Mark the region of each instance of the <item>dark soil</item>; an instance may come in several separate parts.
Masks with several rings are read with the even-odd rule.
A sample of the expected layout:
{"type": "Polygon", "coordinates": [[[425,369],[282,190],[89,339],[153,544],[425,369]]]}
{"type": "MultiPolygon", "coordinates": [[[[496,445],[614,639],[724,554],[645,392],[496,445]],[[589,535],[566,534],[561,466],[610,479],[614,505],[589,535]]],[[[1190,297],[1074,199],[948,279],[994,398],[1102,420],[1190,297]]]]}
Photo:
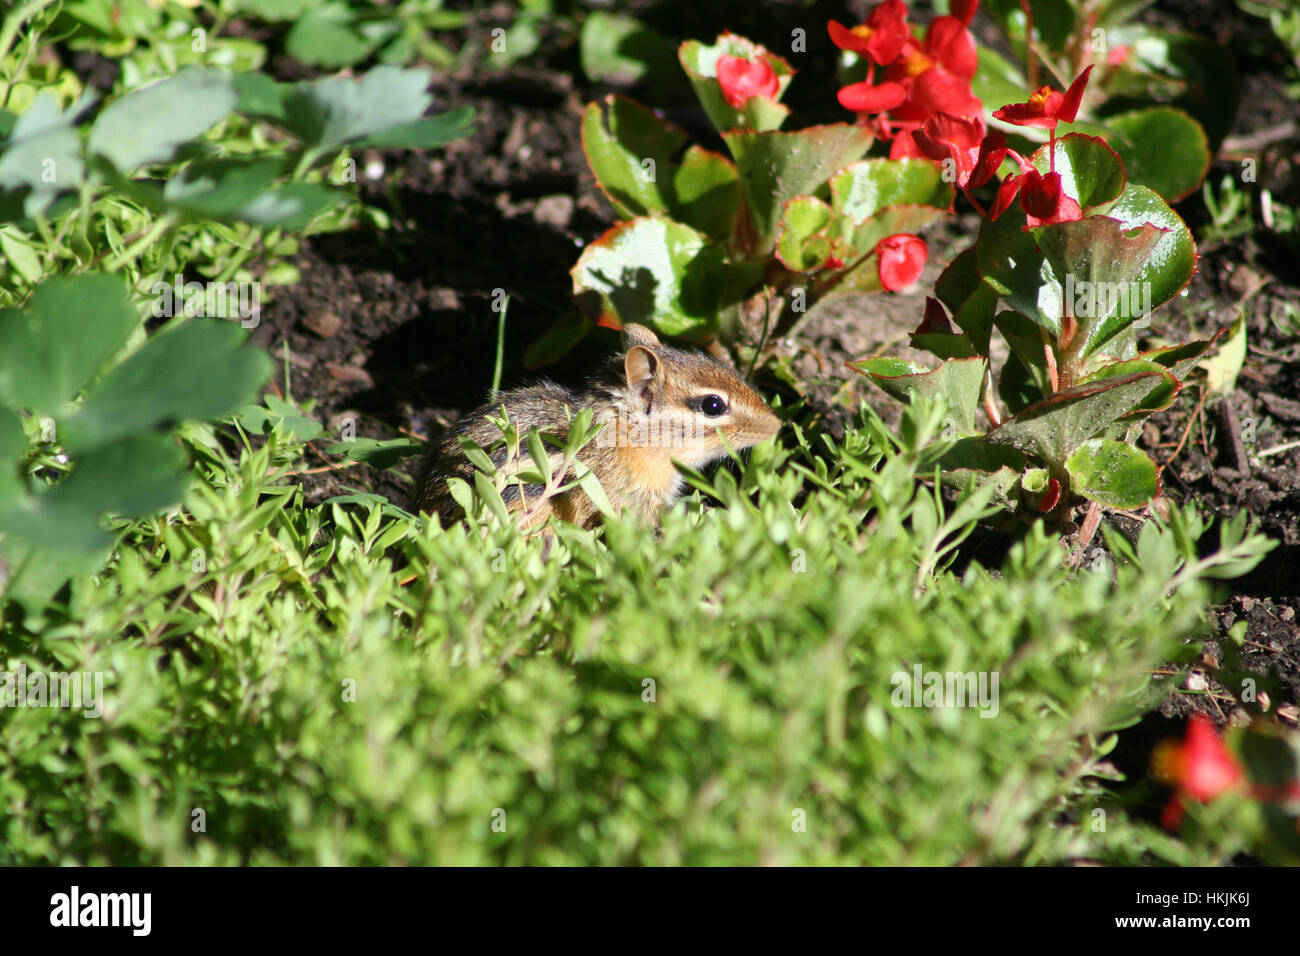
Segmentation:
{"type": "MultiPolygon", "coordinates": [[[[524,350],[556,321],[574,315],[568,271],[583,247],[615,222],[611,208],[595,187],[581,151],[578,128],[583,105],[610,90],[587,83],[578,65],[575,30],[555,28],[526,66],[499,68],[487,54],[437,80],[438,108],[470,104],[477,111],[475,134],[432,154],[377,153],[360,157],[363,201],[388,212],[393,229],[318,236],[303,242],[297,260],[302,282],[275,290],[255,339],[279,359],[289,347],[293,396],[316,402],[316,414],[332,424],[355,416],[359,435],[436,437],[460,412],[482,401],[492,379],[498,317],[491,307],[499,289],[509,296],[503,385],[511,388],[536,373],[524,366],[524,350]]],[[[1163,0],[1142,14],[1151,23],[1204,33],[1233,49],[1240,66],[1243,93],[1237,122],[1208,178],[1213,183],[1240,172],[1242,157],[1258,159],[1252,231],[1232,240],[1202,242],[1199,270],[1185,294],[1155,314],[1150,335],[1173,342],[1207,336],[1247,314],[1249,353],[1232,394],[1215,398],[1194,383],[1147,427],[1146,446],[1164,466],[1165,494],[1227,518],[1244,508],[1279,545],[1253,573],[1227,584],[1211,615],[1212,634],[1200,670],[1163,676],[1180,686],[1149,719],[1127,733],[1115,759],[1133,777],[1143,777],[1152,740],[1179,734],[1185,714],[1200,709],[1220,722],[1246,718],[1227,674],[1254,673],[1271,699],[1263,719],[1295,725],[1300,683],[1300,345],[1300,276],[1295,264],[1300,239],[1263,226],[1262,189],[1279,202],[1300,203],[1295,114],[1282,79],[1285,56],[1264,22],[1241,14],[1231,0],[1163,0]],[[1244,643],[1238,646],[1225,636],[1234,622],[1247,621],[1244,643]]],[[[809,388],[810,401],[834,424],[862,400],[893,416],[897,407],[845,370],[844,361],[877,352],[906,354],[906,334],[919,320],[923,297],[874,296],[826,312],[808,327],[790,357],[809,388]]],[[[727,27],[763,40],[806,27],[809,47],[791,92],[794,103],[838,120],[824,20],[850,14],[841,4],[811,12],[793,4],[693,4],[643,2],[629,8],[671,36],[710,38],[727,27]]],[[[310,501],[318,502],[352,487],[377,492],[405,505],[408,483],[399,473],[356,466],[301,476],[310,501]]],[[[545,375],[573,384],[615,345],[613,333],[597,330],[545,375]]],[[[973,215],[931,233],[931,263],[921,288],[970,240],[973,215]]],[[[513,4],[484,8],[462,39],[483,38],[494,26],[509,26],[513,4]]],[[[1212,218],[1198,192],[1177,207],[1199,237],[1212,218]]],[[[674,119],[695,129],[699,114],[688,101],[662,104],[674,119]]],[[[986,35],[991,26],[981,13],[975,27],[986,35]]]]}

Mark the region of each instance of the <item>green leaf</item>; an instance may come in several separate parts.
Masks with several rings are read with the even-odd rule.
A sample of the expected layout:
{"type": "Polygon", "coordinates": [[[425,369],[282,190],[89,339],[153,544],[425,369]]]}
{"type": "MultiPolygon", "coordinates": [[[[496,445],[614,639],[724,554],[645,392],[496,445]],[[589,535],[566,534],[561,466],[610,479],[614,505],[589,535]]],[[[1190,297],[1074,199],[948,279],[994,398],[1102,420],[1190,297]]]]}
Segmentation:
{"type": "Polygon", "coordinates": [[[294,84],[276,82],[273,78],[262,73],[240,73],[232,75],[232,84],[238,96],[236,110],[245,115],[269,119],[278,123],[283,123],[285,116],[284,99],[294,84]]]}
{"type": "Polygon", "coordinates": [[[85,176],[79,138],[72,124],[77,115],[93,103],[93,97],[85,97],[65,113],[59,111],[57,99],[51,91],[42,91],[24,113],[17,117],[0,154],[0,206],[4,206],[4,218],[16,219],[43,213],[60,193],[75,189],[85,176]]]}
{"type": "Polygon", "coordinates": [[[1163,199],[1147,187],[1128,183],[1118,199],[1095,208],[1095,214],[1080,220],[1024,230],[1025,215],[1017,203],[995,221],[984,220],[977,245],[979,272],[1013,309],[1060,337],[1063,304],[1068,293],[1092,312],[1086,334],[1087,355],[1099,350],[1140,316],[1144,316],[1177,294],[1193,276],[1196,249],[1189,229],[1163,199]]]}
{"type": "Polygon", "coordinates": [[[724,157],[692,145],[678,164],[674,159],[688,138],[684,132],[633,101],[621,96],[608,96],[603,103],[588,104],[582,123],[583,148],[598,183],[621,216],[628,218],[655,213],[665,213],[719,240],[729,239],[740,200],[739,180],[734,165],[724,157]]]}
{"type": "Polygon", "coordinates": [[[285,39],[286,52],[295,59],[309,65],[335,69],[357,63],[368,56],[373,46],[356,28],[356,15],[347,3],[327,3],[312,8],[296,20],[285,39]]]}
{"type": "Polygon", "coordinates": [[[138,88],[104,107],[92,127],[87,143],[87,153],[107,158],[118,171],[125,173],[139,166],[171,160],[179,146],[190,141],[226,117],[239,102],[231,74],[218,70],[187,66],[176,75],[145,87],[138,88]]]}
{"type": "Polygon", "coordinates": [[[210,420],[231,414],[252,400],[271,373],[272,363],[262,350],[242,347],[247,334],[236,324],[214,320],[193,320],[159,334],[110,372],[89,392],[81,409],[65,423],[61,433],[65,446],[75,452],[93,449],[123,436],[189,419],[210,420]]]}
{"type": "Polygon", "coordinates": [[[841,123],[807,128],[796,132],[760,132],[735,130],[723,133],[723,137],[735,159],[750,216],[757,238],[754,254],[769,252],[773,247],[780,218],[785,203],[798,196],[811,195],[837,171],[862,156],[873,140],[866,128],[841,123]]]}
{"type": "Polygon", "coordinates": [[[571,272],[575,298],[581,311],[591,320],[616,328],[631,322],[648,324],[669,335],[706,334],[714,327],[725,284],[722,250],[700,233],[681,223],[654,217],[640,217],[614,227],[586,248],[571,272]]]}
{"type": "MultiPolygon", "coordinates": [[[[1090,216],[1079,220],[1038,227],[1031,230],[1055,277],[1061,280],[1061,309],[1076,319],[1085,357],[1093,353],[1135,320],[1149,314],[1156,304],[1149,285],[1136,281],[1163,235],[1162,230],[1146,222],[1131,232],[1120,221],[1103,216],[1090,216]]],[[[1060,324],[1062,312],[1057,312],[1056,323],[1060,324]]],[[[1040,294],[1040,309],[1044,300],[1040,294]]]]}
{"type": "MultiPolygon", "coordinates": [[[[579,57],[583,71],[591,81],[617,87],[627,88],[642,82],[663,86],[667,85],[669,75],[681,76],[673,43],[668,37],[631,16],[594,10],[585,17],[579,39],[579,57]]],[[[655,102],[663,98],[655,96],[655,102]]]]}
{"type": "Polygon", "coordinates": [[[1246,313],[1244,309],[1230,328],[1228,336],[1215,356],[1202,360],[1200,364],[1206,370],[1208,393],[1214,395],[1226,395],[1235,388],[1237,378],[1244,366],[1247,350],[1246,313]]]}
{"type": "Polygon", "coordinates": [[[284,92],[284,126],[300,137],[309,148],[324,152],[420,120],[432,101],[428,88],[431,74],[422,69],[380,65],[358,78],[332,77],[295,84],[284,92]]]}
{"type": "Polygon", "coordinates": [[[428,118],[397,124],[366,137],[359,145],[377,148],[432,149],[469,135],[473,132],[474,109],[470,107],[460,107],[428,118]]]}
{"type": "Polygon", "coordinates": [[[105,443],[80,458],[70,475],[58,485],[27,495],[9,507],[0,509],[0,530],[40,545],[42,549],[96,551],[112,540],[100,527],[100,517],[106,512],[132,517],[148,515],[179,500],[188,479],[179,472],[184,462],[182,453],[170,438],[160,435],[133,435],[105,443]]]}
{"type": "Polygon", "coordinates": [[[1081,385],[1062,391],[1029,406],[988,433],[987,440],[994,444],[1008,445],[1058,468],[1063,467],[1066,458],[1084,442],[1141,405],[1153,391],[1166,386],[1174,378],[1164,369],[1133,374],[1081,385]]]}
{"type": "MultiPolygon", "coordinates": [[[[1115,362],[1101,367],[1086,378],[1084,382],[1097,382],[1141,372],[1165,372],[1165,365],[1149,360],[1139,358],[1115,362]]],[[[1127,417],[1136,415],[1143,416],[1168,407],[1174,400],[1182,386],[1170,372],[1169,377],[1162,386],[1156,388],[1141,401],[1127,417]]]]}
{"type": "Polygon", "coordinates": [[[201,160],[189,164],[167,182],[162,191],[162,199],[165,206],[183,218],[231,220],[235,213],[270,188],[281,169],[281,161],[272,157],[252,160],[234,159],[201,160]]]}
{"type": "Polygon", "coordinates": [[[1171,203],[1181,200],[1199,188],[1209,168],[1211,160],[1207,137],[1200,124],[1182,111],[1171,107],[1156,107],[1109,117],[1106,123],[1114,133],[1110,141],[1124,159],[1130,182],[1150,187],[1171,203]]]}
{"type": "Polygon", "coordinates": [[[1139,449],[1125,443],[1103,439],[1091,439],[1076,449],[1065,461],[1065,468],[1070,477],[1071,489],[1075,493],[1106,506],[1123,510],[1132,510],[1148,504],[1159,492],[1160,487],[1156,466],[1150,457],[1139,449]]]}
{"type": "Polygon", "coordinates": [[[1177,345],[1154,349],[1141,353],[1139,357],[1158,363],[1168,369],[1180,382],[1184,381],[1201,356],[1211,348],[1225,332],[1221,328],[1208,340],[1203,340],[1177,345]]]}
{"type": "Polygon", "coordinates": [[[43,274],[41,260],[35,245],[26,234],[11,224],[0,227],[0,252],[8,263],[23,280],[34,285],[39,282],[43,274]]]}
{"type": "Polygon", "coordinates": [[[832,209],[827,205],[814,197],[802,196],[789,201],[783,210],[776,245],[776,257],[788,269],[799,272],[811,271],[820,267],[830,252],[830,241],[825,233],[832,220],[832,209]]]}
{"type": "Polygon", "coordinates": [[[302,229],[320,213],[349,199],[349,195],[346,190],[313,183],[291,182],[264,193],[231,214],[232,218],[268,227],[280,227],[292,230],[302,229]]]}
{"type": "Polygon", "coordinates": [[[947,266],[936,281],[934,294],[947,307],[953,322],[968,335],[976,354],[988,355],[992,328],[998,300],[997,293],[980,277],[975,248],[971,247],[964,250],[947,266]]]}
{"type": "Polygon", "coordinates": [[[54,415],[79,392],[112,354],[122,347],[139,320],[136,311],[129,305],[124,284],[116,276],[89,274],[76,277],[50,279],[38,286],[24,310],[9,309],[0,314],[0,401],[26,408],[38,415],[54,415]]]}
{"type": "Polygon", "coordinates": [[[1116,199],[1122,194],[1127,180],[1125,167],[1118,153],[1098,137],[1073,132],[1057,139],[1054,154],[1050,154],[1048,145],[1042,146],[1031,155],[1030,161],[1040,173],[1046,174],[1053,167],[1061,176],[1063,190],[1078,202],[1085,213],[1095,207],[1116,199]]]}
{"type": "Polygon", "coordinates": [[[831,204],[836,214],[847,218],[854,227],[859,226],[888,207],[898,205],[921,205],[946,210],[951,207],[954,197],[954,186],[943,181],[941,168],[936,163],[920,159],[871,159],[852,163],[830,178],[831,204]]]}
{"type": "Polygon", "coordinates": [[[982,357],[948,360],[931,371],[909,362],[888,357],[872,357],[849,363],[849,367],[867,376],[890,395],[903,401],[910,401],[914,395],[933,396],[938,395],[944,398],[953,423],[959,433],[968,434],[975,432],[974,416],[979,403],[988,360],[982,357]]]}

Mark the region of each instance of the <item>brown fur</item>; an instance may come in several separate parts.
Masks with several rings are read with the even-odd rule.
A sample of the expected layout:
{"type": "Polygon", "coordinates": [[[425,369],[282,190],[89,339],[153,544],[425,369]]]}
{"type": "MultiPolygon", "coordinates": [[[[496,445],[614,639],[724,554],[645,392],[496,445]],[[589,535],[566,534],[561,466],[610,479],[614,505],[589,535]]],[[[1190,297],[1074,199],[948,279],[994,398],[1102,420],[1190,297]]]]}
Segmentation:
{"type": "MultiPolygon", "coordinates": [[[[507,392],[463,418],[443,441],[428,451],[417,474],[414,502],[418,509],[438,513],[444,522],[460,519],[461,510],[447,491],[446,479],[454,476],[473,483],[474,468],[464,455],[459,439],[466,436],[488,451],[494,465],[506,475],[533,465],[521,438],[521,463],[511,456],[491,418],[500,417],[503,405],[507,416],[523,433],[534,428],[560,436],[567,435],[571,417],[587,407],[605,427],[577,456],[595,473],[614,509],[654,518],[677,498],[684,486],[673,461],[699,469],[727,454],[718,431],[737,452],[776,434],[781,421],[735,373],[707,356],[663,345],[649,328],[631,323],[623,329],[624,353],[611,360],[579,394],[548,382],[507,392]],[[728,405],[725,413],[713,416],[717,404],[708,396],[718,396],[728,405]]],[[[595,523],[600,511],[579,487],[543,500],[543,486],[508,481],[501,492],[506,504],[526,527],[544,522],[551,514],[585,527],[595,523]]],[[[548,445],[554,469],[561,455],[548,445]]]]}

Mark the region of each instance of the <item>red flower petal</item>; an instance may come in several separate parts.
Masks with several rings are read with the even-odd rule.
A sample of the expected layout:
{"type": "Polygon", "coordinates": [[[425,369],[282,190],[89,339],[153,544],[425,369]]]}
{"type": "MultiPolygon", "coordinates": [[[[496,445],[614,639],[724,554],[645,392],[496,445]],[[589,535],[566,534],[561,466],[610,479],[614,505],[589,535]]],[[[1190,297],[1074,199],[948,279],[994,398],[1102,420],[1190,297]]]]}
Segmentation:
{"type": "Polygon", "coordinates": [[[874,86],[870,83],[862,82],[847,86],[838,91],[837,96],[839,103],[847,109],[860,113],[873,113],[891,110],[902,104],[906,98],[906,92],[900,84],[887,82],[874,86]]]}
{"type": "Polygon", "coordinates": [[[950,16],[941,16],[933,19],[927,31],[925,49],[926,53],[948,71],[967,80],[973,77],[977,68],[977,54],[974,39],[960,19],[950,16]]]}
{"type": "Polygon", "coordinates": [[[979,0],[951,0],[950,5],[950,13],[961,21],[963,25],[968,25],[973,17],[979,5],[979,0]]]}
{"type": "Polygon", "coordinates": [[[1229,751],[1214,730],[1208,718],[1200,714],[1194,714],[1189,723],[1183,748],[1184,760],[1184,776],[1180,783],[1180,789],[1194,799],[1204,802],[1212,799],[1235,785],[1241,778],[1241,771],[1229,751]]]}
{"type": "Polygon", "coordinates": [[[881,240],[875,247],[878,274],[883,288],[892,292],[898,291],[916,282],[924,268],[928,253],[926,243],[918,237],[910,234],[897,234],[881,240]]]}
{"type": "Polygon", "coordinates": [[[840,49],[862,55],[868,55],[867,38],[857,34],[837,21],[832,20],[827,23],[828,33],[834,45],[840,49]]]}
{"type": "Polygon", "coordinates": [[[747,101],[756,96],[774,98],[779,90],[779,80],[771,65],[762,57],[750,60],[723,53],[718,59],[715,71],[720,88],[727,103],[734,108],[742,108],[747,101]]]}
{"type": "Polygon", "coordinates": [[[1027,173],[1017,175],[1007,176],[1001,184],[996,198],[989,212],[989,218],[994,221],[1009,207],[1016,197],[1027,173]]]}
{"type": "Polygon", "coordinates": [[[1057,115],[1060,121],[1068,123],[1074,122],[1079,108],[1082,96],[1092,70],[1093,66],[1089,65],[1074,81],[1064,95],[1058,110],[1057,115]]]}
{"type": "Polygon", "coordinates": [[[972,187],[978,187],[989,181],[996,173],[1008,153],[1005,136],[1001,131],[993,130],[986,136],[980,146],[976,162],[968,183],[972,187]]]}

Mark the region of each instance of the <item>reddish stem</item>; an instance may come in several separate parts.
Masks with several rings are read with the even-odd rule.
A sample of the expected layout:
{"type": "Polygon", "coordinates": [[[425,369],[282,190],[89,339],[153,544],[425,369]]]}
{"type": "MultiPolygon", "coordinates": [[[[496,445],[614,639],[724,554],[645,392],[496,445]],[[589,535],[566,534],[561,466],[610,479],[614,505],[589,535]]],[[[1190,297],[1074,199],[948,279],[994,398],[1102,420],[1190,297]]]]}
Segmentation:
{"type": "Polygon", "coordinates": [[[1038,87],[1038,76],[1037,61],[1033,51],[1033,18],[1030,0],[1020,0],[1020,6],[1026,18],[1026,62],[1029,87],[1035,91],[1038,87]]]}

